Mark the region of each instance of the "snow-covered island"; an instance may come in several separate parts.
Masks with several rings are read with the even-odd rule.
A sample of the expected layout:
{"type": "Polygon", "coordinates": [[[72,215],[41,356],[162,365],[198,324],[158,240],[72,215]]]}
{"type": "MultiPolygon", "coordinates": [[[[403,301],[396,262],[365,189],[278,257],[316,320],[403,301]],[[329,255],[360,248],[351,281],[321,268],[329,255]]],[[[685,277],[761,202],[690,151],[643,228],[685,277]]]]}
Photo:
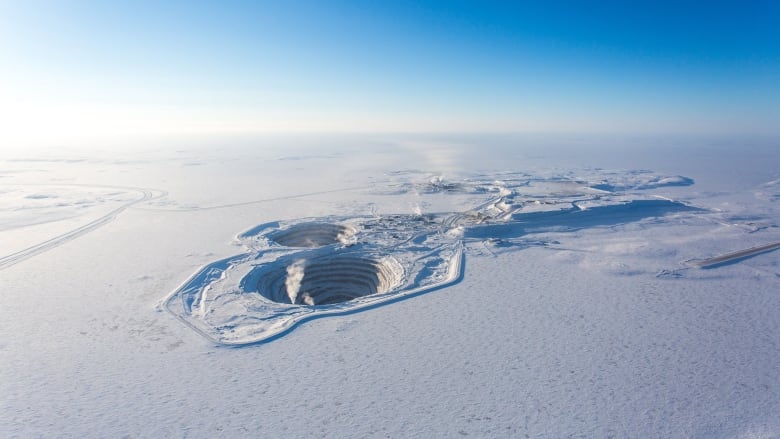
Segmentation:
{"type": "Polygon", "coordinates": [[[407,139],[376,139],[365,136],[291,142],[274,138],[233,144],[99,150],[20,151],[0,158],[0,335],[0,436],[9,437],[638,437],[776,437],[780,431],[780,159],[773,145],[747,145],[739,150],[717,146],[538,146],[532,142],[490,138],[427,141],[425,149],[407,139]]]}

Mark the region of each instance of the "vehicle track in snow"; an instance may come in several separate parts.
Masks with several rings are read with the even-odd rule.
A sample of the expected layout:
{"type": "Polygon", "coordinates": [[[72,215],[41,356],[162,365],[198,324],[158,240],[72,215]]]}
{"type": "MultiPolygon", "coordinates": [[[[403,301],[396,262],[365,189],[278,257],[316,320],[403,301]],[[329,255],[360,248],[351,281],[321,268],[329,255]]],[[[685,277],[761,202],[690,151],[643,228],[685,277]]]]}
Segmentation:
{"type": "MultiPolygon", "coordinates": [[[[0,270],[3,270],[23,261],[57,247],[97,229],[102,226],[111,222],[126,209],[136,204],[167,196],[167,192],[153,189],[131,187],[81,184],[63,185],[58,184],[48,185],[34,185],[36,186],[60,186],[83,187],[118,189],[140,192],[142,197],[123,204],[110,212],[86,224],[19,251],[0,257],[0,270]]],[[[15,186],[30,186],[23,184],[15,184],[15,186]]]]}
{"type": "Polygon", "coordinates": [[[355,186],[348,187],[288,195],[248,201],[224,204],[205,206],[177,207],[176,208],[156,207],[133,207],[134,210],[161,211],[168,212],[183,212],[204,211],[240,207],[271,202],[298,199],[312,196],[336,193],[352,191],[364,190],[369,188],[369,186],[355,186]]]}

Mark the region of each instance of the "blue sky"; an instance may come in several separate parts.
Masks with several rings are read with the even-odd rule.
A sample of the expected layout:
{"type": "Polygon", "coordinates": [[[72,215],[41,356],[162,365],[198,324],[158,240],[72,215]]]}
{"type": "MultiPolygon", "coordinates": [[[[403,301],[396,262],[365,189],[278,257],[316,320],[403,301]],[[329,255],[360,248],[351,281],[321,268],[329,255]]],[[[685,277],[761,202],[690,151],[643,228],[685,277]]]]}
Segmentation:
{"type": "Polygon", "coordinates": [[[538,2],[278,1],[181,2],[39,1],[0,1],[0,116],[7,121],[6,141],[20,141],[36,135],[69,136],[219,132],[522,132],[780,134],[780,2],[538,2]]]}

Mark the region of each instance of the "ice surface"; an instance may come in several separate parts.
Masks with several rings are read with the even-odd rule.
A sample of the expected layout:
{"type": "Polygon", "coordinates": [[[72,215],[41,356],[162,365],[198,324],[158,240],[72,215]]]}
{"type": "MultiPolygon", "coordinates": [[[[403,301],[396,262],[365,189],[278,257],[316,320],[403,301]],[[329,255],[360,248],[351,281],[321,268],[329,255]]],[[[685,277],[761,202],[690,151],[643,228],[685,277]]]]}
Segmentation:
{"type": "Polygon", "coordinates": [[[537,147],[488,138],[466,140],[420,152],[415,141],[346,138],[333,140],[229,142],[207,148],[183,146],[117,152],[74,151],[0,158],[0,310],[0,436],[7,437],[326,437],[473,436],[480,437],[775,437],[780,435],[780,226],[780,178],[776,145],[740,145],[739,151],[720,147],[537,147]]]}

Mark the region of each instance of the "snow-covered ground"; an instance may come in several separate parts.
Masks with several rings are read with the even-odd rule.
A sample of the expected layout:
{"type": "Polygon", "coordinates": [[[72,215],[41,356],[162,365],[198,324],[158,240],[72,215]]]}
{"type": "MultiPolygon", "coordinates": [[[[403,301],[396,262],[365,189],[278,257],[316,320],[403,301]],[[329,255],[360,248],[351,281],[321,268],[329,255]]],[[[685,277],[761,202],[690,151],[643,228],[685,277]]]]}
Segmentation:
{"type": "Polygon", "coordinates": [[[0,437],[724,437],[780,437],[780,148],[768,142],[610,140],[602,144],[503,137],[333,137],[225,139],[204,145],[159,144],[123,149],[5,152],[0,159],[0,437]]]}

